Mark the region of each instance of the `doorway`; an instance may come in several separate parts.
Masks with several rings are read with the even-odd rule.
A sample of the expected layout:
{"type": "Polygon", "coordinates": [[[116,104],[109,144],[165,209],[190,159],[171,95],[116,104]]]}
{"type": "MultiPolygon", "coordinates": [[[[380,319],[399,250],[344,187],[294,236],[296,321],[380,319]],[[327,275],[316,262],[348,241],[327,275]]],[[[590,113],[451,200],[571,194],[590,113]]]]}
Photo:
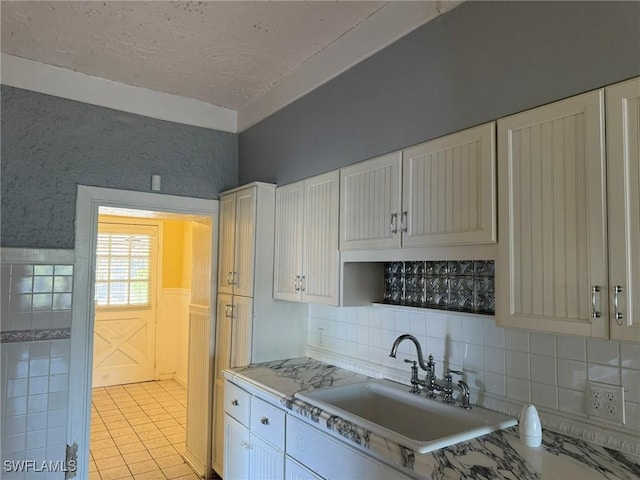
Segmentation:
{"type": "MultiPolygon", "coordinates": [[[[190,297],[187,314],[189,328],[198,328],[197,335],[185,333],[184,337],[192,339],[188,351],[187,369],[193,374],[195,364],[202,380],[187,386],[185,398],[179,389],[184,381],[176,371],[168,372],[174,378],[167,378],[166,364],[160,369],[160,361],[153,362],[153,382],[104,386],[98,402],[112,409],[111,402],[123,397],[125,407],[114,414],[124,416],[128,405],[142,417],[143,413],[149,417],[141,402],[156,401],[159,395],[167,406],[175,410],[156,413],[177,417],[158,420],[167,422],[165,437],[172,435],[168,423],[180,419],[178,408],[182,397],[186,414],[186,433],[184,458],[199,476],[211,474],[210,459],[212,422],[210,417],[213,388],[209,373],[215,327],[215,312],[210,307],[211,299],[215,298],[215,276],[216,265],[218,201],[79,186],[76,214],[76,283],[72,323],[70,389],[79,394],[70,396],[68,432],[69,445],[78,445],[78,474],[80,478],[89,478],[90,457],[89,453],[92,397],[93,359],[97,359],[112,377],[120,364],[134,360],[141,364],[150,363],[138,355],[153,337],[154,341],[162,336],[152,332],[154,325],[140,321],[128,321],[125,315],[110,321],[111,346],[99,345],[96,334],[104,336],[104,328],[92,320],[99,317],[101,307],[95,303],[123,302],[124,294],[144,297],[144,274],[137,278],[121,279],[122,272],[111,275],[100,267],[99,238],[122,243],[122,238],[110,238],[107,234],[116,232],[101,231],[98,214],[106,212],[112,215],[119,210],[128,216],[153,218],[148,223],[162,219],[186,219],[194,225],[193,245],[200,251],[198,262],[193,261],[193,270],[198,276],[197,298],[190,297]],[[115,292],[111,300],[109,293],[111,288],[115,292]],[[92,283],[96,277],[100,285],[92,283]]],[[[138,421],[130,415],[124,428],[131,428],[140,441],[144,428],[132,429],[138,421]]],[[[150,460],[131,451],[129,456],[142,463],[150,460]]],[[[135,378],[126,376],[125,367],[118,375],[124,375],[124,383],[135,378]]],[[[177,336],[164,333],[164,338],[175,341],[177,336]]],[[[162,310],[162,302],[156,298],[156,309],[162,310]]],[[[139,261],[128,256],[129,265],[139,261]]],[[[166,355],[157,355],[156,359],[166,360],[166,355]]],[[[111,315],[123,305],[115,305],[111,315]]],[[[156,429],[162,429],[164,425],[155,424],[156,429]]],[[[131,304],[124,309],[136,309],[131,304]]],[[[157,237],[162,240],[161,228],[157,237]]],[[[132,434],[124,430],[117,433],[132,434]]],[[[134,243],[139,247],[139,237],[134,243]]]]}

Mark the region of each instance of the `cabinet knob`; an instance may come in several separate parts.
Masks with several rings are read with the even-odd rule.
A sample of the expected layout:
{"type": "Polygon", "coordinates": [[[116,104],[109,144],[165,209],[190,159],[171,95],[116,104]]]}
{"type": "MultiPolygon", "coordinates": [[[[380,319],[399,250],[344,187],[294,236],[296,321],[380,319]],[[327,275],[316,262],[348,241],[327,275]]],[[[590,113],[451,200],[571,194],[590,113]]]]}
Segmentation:
{"type": "Polygon", "coordinates": [[[261,424],[264,425],[269,425],[269,421],[268,417],[264,416],[260,419],[261,424]]]}
{"type": "Polygon", "coordinates": [[[237,399],[233,399],[231,402],[231,405],[234,406],[238,406],[239,404],[239,403],[237,399]]]}

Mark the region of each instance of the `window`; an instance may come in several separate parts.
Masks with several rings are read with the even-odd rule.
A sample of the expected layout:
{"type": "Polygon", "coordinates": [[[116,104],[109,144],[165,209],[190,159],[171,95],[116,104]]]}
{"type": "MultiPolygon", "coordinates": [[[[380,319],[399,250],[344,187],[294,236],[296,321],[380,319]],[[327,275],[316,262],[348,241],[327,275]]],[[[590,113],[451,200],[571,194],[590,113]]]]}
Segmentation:
{"type": "Polygon", "coordinates": [[[150,301],[152,250],[153,239],[151,235],[145,234],[112,233],[98,232],[96,267],[95,300],[98,306],[140,306],[149,305],[150,301]]]}

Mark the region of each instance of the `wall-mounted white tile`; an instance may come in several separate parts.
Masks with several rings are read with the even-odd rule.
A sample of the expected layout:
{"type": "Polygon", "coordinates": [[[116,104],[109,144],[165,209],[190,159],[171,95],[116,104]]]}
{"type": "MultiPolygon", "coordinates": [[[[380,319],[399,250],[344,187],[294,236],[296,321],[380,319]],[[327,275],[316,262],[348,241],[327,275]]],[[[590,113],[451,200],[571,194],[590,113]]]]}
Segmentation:
{"type": "Polygon", "coordinates": [[[42,376],[38,377],[29,377],[29,395],[39,394],[43,394],[48,393],[49,387],[49,376],[42,376]]]}
{"type": "Polygon", "coordinates": [[[534,354],[550,356],[556,356],[556,339],[555,335],[535,332],[530,332],[529,336],[530,340],[530,352],[534,354]]]}
{"type": "Polygon", "coordinates": [[[352,342],[357,342],[358,328],[358,326],[354,324],[347,324],[347,335],[345,339],[346,340],[352,342]]]}
{"type": "Polygon", "coordinates": [[[586,339],[582,337],[559,335],[556,337],[557,341],[557,346],[558,358],[561,358],[586,362],[586,339]]]}
{"type": "Polygon", "coordinates": [[[597,364],[588,363],[588,374],[587,376],[588,380],[593,381],[615,385],[620,385],[621,378],[620,377],[620,369],[616,367],[597,364]]]}
{"type": "Polygon", "coordinates": [[[36,312],[31,315],[32,318],[31,323],[31,328],[36,329],[46,329],[53,328],[53,317],[52,312],[36,312]]]}
{"type": "MultiPolygon", "coordinates": [[[[61,356],[69,356],[70,352],[70,339],[64,339],[62,340],[54,340],[50,342],[50,357],[61,356]]],[[[42,343],[41,341],[36,343],[42,343]]]]}
{"type": "Polygon", "coordinates": [[[28,393],[28,378],[23,378],[19,379],[7,379],[6,396],[8,398],[22,396],[26,396],[28,393]]]}
{"type": "Polygon", "coordinates": [[[483,371],[483,362],[482,347],[479,345],[468,343],[462,344],[463,352],[463,365],[465,370],[472,369],[470,370],[483,371]]]}
{"type": "Polygon", "coordinates": [[[443,318],[443,324],[445,336],[449,338],[454,341],[463,341],[463,322],[461,317],[447,316],[443,318]]]}
{"type": "Polygon", "coordinates": [[[3,438],[3,452],[5,455],[7,454],[24,452],[26,445],[26,436],[25,432],[20,434],[10,435],[5,435],[3,438]]]}
{"type": "Polygon", "coordinates": [[[3,399],[3,403],[5,404],[6,408],[5,413],[7,416],[14,415],[22,415],[27,413],[27,396],[20,397],[15,397],[3,399]]]}
{"type": "Polygon", "coordinates": [[[368,357],[369,349],[368,345],[359,343],[357,346],[357,356],[359,359],[366,360],[368,357]]]}
{"type": "MultiPolygon", "coordinates": [[[[46,451],[46,447],[42,448],[30,449],[25,452],[26,458],[31,459],[38,463],[42,462],[46,460],[48,461],[50,457],[47,457],[46,451]]],[[[36,480],[32,477],[25,476],[25,480],[36,480]]],[[[46,438],[46,432],[45,435],[46,438]]],[[[46,480],[46,475],[45,478],[46,480]]]]}
{"type": "Polygon", "coordinates": [[[531,383],[531,401],[536,405],[557,410],[558,408],[558,387],[536,383],[531,383]]]}
{"type": "Polygon", "coordinates": [[[53,428],[47,428],[47,445],[55,445],[64,444],[66,440],[66,428],[62,427],[57,427],[53,428]]]}
{"type": "Polygon", "coordinates": [[[357,324],[360,326],[369,326],[369,309],[365,307],[359,307],[356,311],[357,324]]]}
{"type": "Polygon", "coordinates": [[[557,365],[558,371],[558,385],[564,388],[581,391],[584,391],[586,387],[587,369],[587,363],[573,360],[562,359],[558,359],[557,365]]]}
{"type": "Polygon", "coordinates": [[[531,380],[534,382],[550,385],[557,385],[557,374],[556,358],[542,355],[531,354],[530,359],[531,380]]]}
{"type": "Polygon", "coordinates": [[[381,327],[386,329],[395,331],[395,311],[388,309],[383,309],[381,313],[381,327]]]}
{"type": "Polygon", "coordinates": [[[308,313],[308,314],[311,318],[311,316],[317,317],[322,315],[324,305],[314,304],[309,304],[308,313]]]}
{"type": "Polygon", "coordinates": [[[380,309],[374,308],[375,309],[370,309],[369,316],[369,326],[372,327],[376,328],[380,328],[382,323],[382,312],[380,309]]]}
{"type": "Polygon", "coordinates": [[[633,369],[640,370],[640,344],[632,342],[620,342],[621,364],[622,368],[628,368],[633,369]]]}
{"type": "Polygon", "coordinates": [[[49,411],[53,411],[67,408],[68,400],[68,391],[62,392],[53,392],[48,395],[48,406],[47,408],[49,411]]]}
{"type": "Polygon", "coordinates": [[[443,338],[426,337],[426,352],[427,356],[431,353],[437,361],[442,362],[445,357],[445,342],[443,338]]]}
{"type": "Polygon", "coordinates": [[[383,363],[383,356],[388,354],[388,352],[382,349],[377,347],[369,346],[369,352],[367,360],[375,364],[380,365],[383,363]]]}
{"type": "Polygon", "coordinates": [[[444,345],[444,355],[443,360],[451,364],[454,364],[462,366],[463,364],[463,344],[458,341],[453,341],[445,338],[444,345]]]}
{"type": "Polygon", "coordinates": [[[483,320],[482,324],[483,334],[483,345],[492,347],[503,348],[505,347],[505,333],[504,329],[495,325],[495,320],[492,318],[483,320]]]}
{"type": "Polygon", "coordinates": [[[587,343],[587,359],[589,363],[596,363],[605,365],[618,366],[620,365],[620,347],[619,342],[588,338],[587,343]]]}
{"type": "Polygon", "coordinates": [[[47,447],[46,446],[47,432],[44,428],[43,430],[28,432],[26,435],[26,450],[33,450],[47,447]]]}
{"type": "Polygon", "coordinates": [[[43,412],[48,410],[48,393],[42,394],[36,394],[28,396],[27,407],[27,411],[30,413],[34,413],[43,412]]]}
{"type": "Polygon", "coordinates": [[[622,369],[621,373],[622,379],[622,384],[625,389],[625,399],[633,402],[640,403],[640,373],[636,370],[622,369]]]}
{"type": "Polygon", "coordinates": [[[411,326],[410,319],[410,314],[408,311],[404,311],[396,310],[394,315],[395,319],[395,329],[398,334],[406,333],[410,330],[411,326]]]}
{"type": "Polygon", "coordinates": [[[342,339],[346,338],[347,334],[347,323],[337,322],[336,325],[336,337],[342,339]]]}
{"type": "Polygon", "coordinates": [[[506,372],[507,376],[528,380],[530,378],[529,365],[529,355],[528,353],[512,350],[506,350],[506,372]]]}
{"type": "Polygon", "coordinates": [[[27,432],[26,431],[26,415],[21,415],[9,416],[7,415],[3,422],[3,435],[13,435],[27,432]]]}
{"type": "Polygon", "coordinates": [[[443,316],[435,314],[429,314],[425,316],[426,324],[426,335],[429,337],[441,338],[445,338],[445,333],[444,324],[445,320],[443,316]]]}
{"type": "Polygon", "coordinates": [[[32,294],[15,294],[11,295],[10,302],[10,312],[15,313],[30,313],[32,310],[32,294]]]}
{"type": "Polygon", "coordinates": [[[426,336],[426,318],[424,314],[411,312],[410,315],[410,321],[409,330],[412,334],[426,336]]]}
{"type": "Polygon", "coordinates": [[[369,338],[369,329],[368,325],[358,325],[357,328],[357,342],[361,344],[368,344],[369,338]]]}
{"type": "Polygon", "coordinates": [[[625,401],[625,426],[638,430],[640,430],[640,404],[632,402],[625,401]]]}
{"type": "Polygon", "coordinates": [[[33,431],[46,429],[47,419],[47,412],[39,412],[37,413],[29,413],[27,416],[27,431],[33,431]]]}
{"type": "Polygon", "coordinates": [[[336,321],[337,319],[337,307],[333,306],[325,305],[324,315],[326,319],[336,321]]]}
{"type": "MultiPolygon", "coordinates": [[[[52,356],[51,347],[51,341],[39,341],[37,342],[33,342],[29,343],[29,350],[31,358],[48,358],[52,356]]],[[[68,351],[66,354],[68,355],[68,351]]]]}
{"type": "Polygon", "coordinates": [[[505,396],[506,394],[505,376],[485,371],[483,375],[485,391],[496,395],[505,396]]]}
{"type": "Polygon", "coordinates": [[[11,379],[20,378],[25,378],[29,376],[29,361],[25,360],[21,360],[16,362],[9,362],[5,363],[5,367],[7,370],[7,378],[13,378],[11,379]]]}
{"type": "Polygon", "coordinates": [[[49,375],[49,370],[50,358],[34,358],[32,357],[29,363],[29,376],[31,377],[49,375]]]}
{"type": "Polygon", "coordinates": [[[558,388],[558,410],[582,416],[586,416],[585,401],[585,393],[562,388],[558,388]]]}
{"type": "Polygon", "coordinates": [[[530,402],[530,384],[528,380],[525,380],[518,378],[506,376],[506,394],[509,399],[520,401],[526,403],[530,402]]]}
{"type": "Polygon", "coordinates": [[[467,343],[482,344],[482,319],[470,318],[465,317],[462,324],[463,326],[463,341],[467,343]]]}
{"type": "Polygon", "coordinates": [[[382,331],[380,328],[370,327],[368,332],[369,344],[371,347],[380,348],[383,346],[382,337],[383,339],[382,331]]]}
{"type": "Polygon", "coordinates": [[[505,350],[500,348],[487,347],[483,347],[484,369],[487,372],[495,373],[499,374],[504,375],[506,371],[505,354],[505,350]]]}

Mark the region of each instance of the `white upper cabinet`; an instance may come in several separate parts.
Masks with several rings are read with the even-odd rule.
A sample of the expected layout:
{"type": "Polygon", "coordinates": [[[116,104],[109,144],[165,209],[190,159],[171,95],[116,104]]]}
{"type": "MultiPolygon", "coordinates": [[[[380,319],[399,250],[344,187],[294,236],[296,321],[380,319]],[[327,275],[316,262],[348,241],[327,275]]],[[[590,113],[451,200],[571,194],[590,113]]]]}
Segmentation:
{"type": "Polygon", "coordinates": [[[640,342],[640,77],[606,88],[607,122],[607,142],[609,221],[609,291],[611,299],[611,339],[640,342]]]}
{"type": "Polygon", "coordinates": [[[608,337],[607,254],[606,205],[603,104],[605,91],[599,90],[507,117],[498,122],[499,234],[499,253],[496,271],[496,319],[500,325],[598,337],[608,337]]]}
{"type": "Polygon", "coordinates": [[[302,268],[303,218],[304,206],[303,201],[304,195],[304,181],[276,188],[275,254],[274,259],[274,298],[282,300],[299,301],[300,297],[299,285],[302,268]]]}
{"type": "Polygon", "coordinates": [[[339,179],[338,172],[334,171],[295,183],[276,188],[276,222],[274,292],[274,299],[338,305],[338,215],[339,179]]]}
{"type": "Polygon", "coordinates": [[[254,277],[255,243],[256,201],[257,187],[253,186],[221,196],[220,203],[220,240],[218,278],[218,293],[225,293],[253,297],[254,277]]]}
{"type": "Polygon", "coordinates": [[[400,224],[401,200],[401,152],[396,152],[340,169],[340,250],[391,248],[401,246],[400,224]]]}
{"type": "Polygon", "coordinates": [[[496,237],[495,126],[492,122],[341,169],[341,221],[340,250],[355,250],[495,243],[496,237]]]}
{"type": "Polygon", "coordinates": [[[402,209],[400,221],[403,246],[424,246],[491,243],[496,241],[495,134],[495,123],[491,122],[403,150],[402,181],[402,209]]]}

